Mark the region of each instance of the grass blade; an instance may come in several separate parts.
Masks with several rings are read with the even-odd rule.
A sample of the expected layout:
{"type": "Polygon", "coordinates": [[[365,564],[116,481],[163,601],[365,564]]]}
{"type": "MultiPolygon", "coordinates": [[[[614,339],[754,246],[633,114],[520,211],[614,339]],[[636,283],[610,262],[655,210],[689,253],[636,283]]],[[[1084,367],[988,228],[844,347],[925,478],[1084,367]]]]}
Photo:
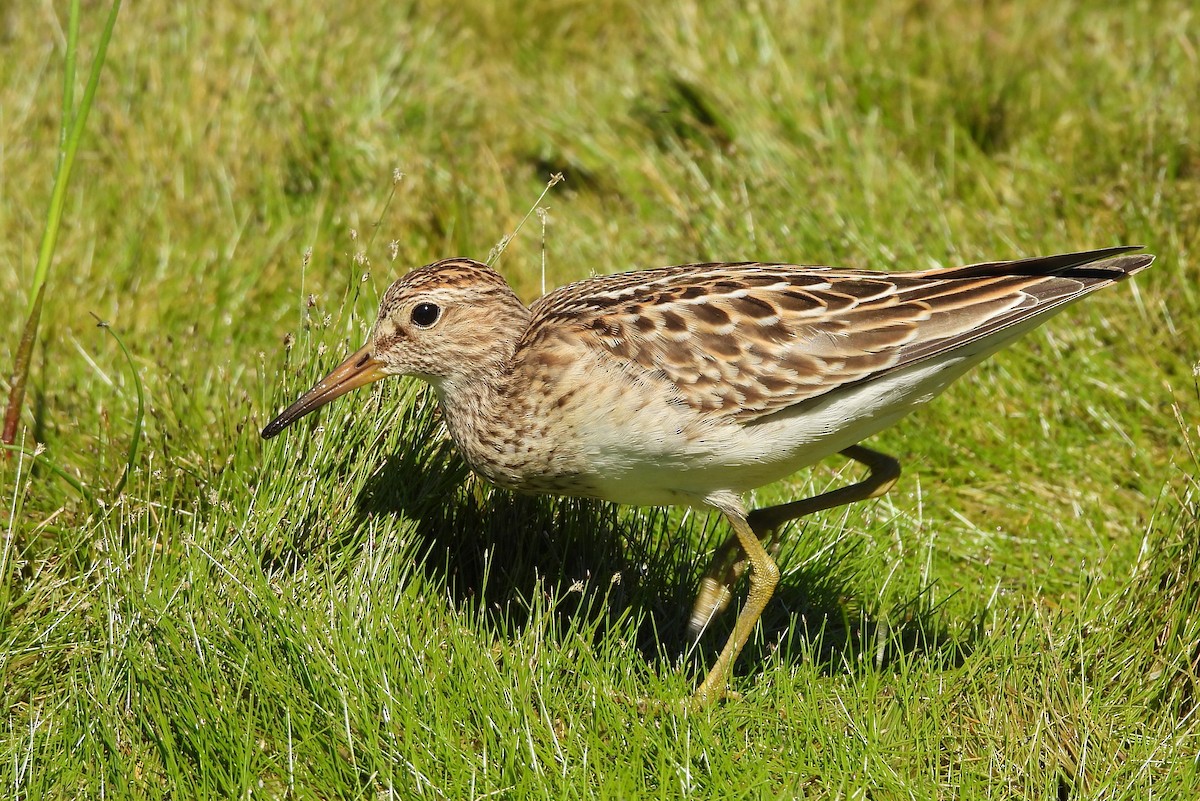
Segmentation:
{"type": "Polygon", "coordinates": [[[95,94],[120,6],[120,0],[114,0],[91,67],[88,83],[78,110],[72,115],[70,111],[73,94],[74,71],[78,39],[80,0],[74,0],[71,4],[64,84],[64,113],[61,132],[69,131],[60,150],[51,199],[35,272],[26,323],[14,367],[14,377],[6,411],[2,442],[9,445],[14,444],[17,424],[23,403],[32,350],[37,335],[43,291],[59,233],[69,180],[95,94]]]}
{"type": "MultiPolygon", "coordinates": [[[[36,293],[32,307],[28,315],[16,353],[9,402],[5,415],[2,439],[4,445],[10,446],[14,444],[17,427],[23,402],[31,359],[41,312],[45,288],[43,284],[36,293]]],[[[11,449],[8,453],[11,459],[11,449]]]]}

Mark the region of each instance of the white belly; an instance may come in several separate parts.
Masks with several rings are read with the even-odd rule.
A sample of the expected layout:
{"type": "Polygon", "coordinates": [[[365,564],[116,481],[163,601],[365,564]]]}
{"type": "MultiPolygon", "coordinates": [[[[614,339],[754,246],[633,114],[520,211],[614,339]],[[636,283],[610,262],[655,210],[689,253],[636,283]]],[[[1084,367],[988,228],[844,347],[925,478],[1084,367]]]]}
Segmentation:
{"type": "Polygon", "coordinates": [[[597,406],[606,412],[575,417],[573,437],[587,466],[584,476],[595,497],[635,505],[689,504],[707,505],[706,498],[744,492],[774,482],[881,431],[935,397],[966,370],[1007,343],[1007,339],[976,352],[924,362],[797,405],[746,425],[697,416],[693,409],[664,402],[637,406],[635,394],[612,395],[597,406]]]}

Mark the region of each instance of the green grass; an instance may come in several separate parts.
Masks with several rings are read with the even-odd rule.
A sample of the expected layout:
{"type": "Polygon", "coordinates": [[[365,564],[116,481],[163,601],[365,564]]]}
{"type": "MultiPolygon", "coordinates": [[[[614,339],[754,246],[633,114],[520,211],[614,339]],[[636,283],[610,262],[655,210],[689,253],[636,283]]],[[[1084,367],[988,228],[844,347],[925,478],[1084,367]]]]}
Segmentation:
{"type": "MultiPolygon", "coordinates": [[[[1190,3],[868,2],[650,5],[618,2],[284,3],[137,3],[123,7],[67,198],[22,425],[25,446],[43,453],[0,460],[5,536],[0,547],[0,795],[16,798],[679,798],[1190,798],[1200,793],[1196,699],[1200,669],[1200,402],[1194,370],[1200,359],[1200,111],[1200,44],[1190,3]],[[695,646],[686,638],[686,606],[723,524],[694,514],[509,496],[477,483],[441,437],[429,395],[401,381],[341,401],[267,444],[256,433],[271,415],[364,339],[380,293],[403,270],[449,255],[485,257],[560,169],[567,179],[545,198],[547,284],[623,269],[707,259],[758,258],[899,269],[1143,242],[1160,260],[1137,280],[1088,299],[971,374],[920,414],[874,440],[906,464],[900,485],[884,499],[794,525],[780,558],[785,580],[735,672],[742,699],[703,713],[641,713],[629,698],[683,699],[723,642],[725,620],[695,646]],[[145,394],[144,441],[118,496],[141,404],[125,356],[89,313],[107,321],[129,349],[145,394]]],[[[6,375],[19,339],[57,152],[64,24],[39,4],[0,3],[0,360],[6,375]]],[[[498,263],[526,300],[541,289],[542,235],[534,217],[498,263]]],[[[761,504],[815,492],[836,479],[834,462],[757,492],[761,504]]],[[[98,8],[84,4],[80,71],[104,21],[98,8]]]]}

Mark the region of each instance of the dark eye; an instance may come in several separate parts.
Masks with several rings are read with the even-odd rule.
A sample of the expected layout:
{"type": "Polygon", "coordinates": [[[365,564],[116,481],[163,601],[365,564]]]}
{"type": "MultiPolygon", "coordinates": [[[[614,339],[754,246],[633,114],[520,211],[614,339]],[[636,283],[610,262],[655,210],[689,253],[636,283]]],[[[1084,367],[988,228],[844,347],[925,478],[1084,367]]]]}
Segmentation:
{"type": "Polygon", "coordinates": [[[413,309],[411,315],[412,322],[419,327],[423,328],[427,328],[436,323],[439,318],[441,313],[441,309],[438,305],[431,303],[419,303],[413,309]]]}

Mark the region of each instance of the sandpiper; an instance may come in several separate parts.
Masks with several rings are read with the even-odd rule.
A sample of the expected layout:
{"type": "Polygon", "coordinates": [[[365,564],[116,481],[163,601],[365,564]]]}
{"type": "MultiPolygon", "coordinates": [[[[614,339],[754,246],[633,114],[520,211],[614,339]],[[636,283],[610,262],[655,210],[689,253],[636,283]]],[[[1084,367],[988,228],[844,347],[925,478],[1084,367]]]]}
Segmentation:
{"type": "Polygon", "coordinates": [[[1076,300],[1149,267],[1154,256],[1129,254],[1136,246],[913,272],[881,272],[754,262],[692,264],[594,277],[552,291],[527,308],[495,269],[471,259],[446,259],[411,271],[386,290],[370,340],[265,427],[261,436],[269,439],[306,414],[351,390],[390,375],[412,375],[433,385],[450,435],[474,470],[498,486],[518,491],[582,496],[635,505],[684,504],[723,512],[733,530],[703,577],[690,623],[697,630],[728,605],[733,587],[749,565],[749,595],[721,652],[692,698],[701,706],[725,696],[732,667],[779,581],[770,543],[782,524],[811,512],[878,496],[892,487],[901,472],[897,460],[857,444],[931,400],[968,369],[1076,300]],[[869,475],[858,483],[794,502],[748,512],[742,495],[838,452],[869,467],[869,475]]]}

